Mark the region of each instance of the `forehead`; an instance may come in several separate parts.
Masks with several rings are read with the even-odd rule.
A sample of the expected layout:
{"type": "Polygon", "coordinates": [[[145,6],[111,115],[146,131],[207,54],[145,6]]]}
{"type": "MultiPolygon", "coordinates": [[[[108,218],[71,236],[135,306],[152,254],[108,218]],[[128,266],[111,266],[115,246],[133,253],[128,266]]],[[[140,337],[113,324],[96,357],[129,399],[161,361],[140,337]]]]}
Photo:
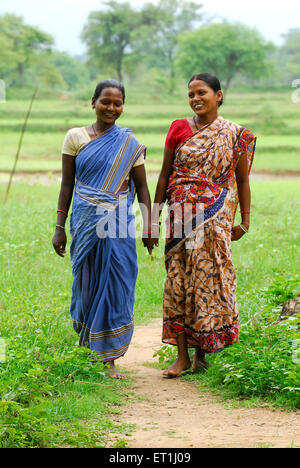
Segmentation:
{"type": "Polygon", "coordinates": [[[105,97],[113,99],[119,99],[123,101],[123,95],[121,91],[117,88],[111,87],[107,87],[102,90],[100,96],[98,96],[102,98],[105,97]]]}
{"type": "Polygon", "coordinates": [[[201,80],[193,80],[189,85],[189,91],[210,90],[212,90],[212,88],[205,82],[201,80]]]}

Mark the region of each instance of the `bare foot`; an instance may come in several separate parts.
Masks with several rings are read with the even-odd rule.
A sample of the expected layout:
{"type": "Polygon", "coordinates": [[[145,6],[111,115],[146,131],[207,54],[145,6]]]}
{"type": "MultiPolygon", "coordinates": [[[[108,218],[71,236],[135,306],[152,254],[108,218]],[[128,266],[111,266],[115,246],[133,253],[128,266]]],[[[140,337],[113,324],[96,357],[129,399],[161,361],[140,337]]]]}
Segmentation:
{"type": "Polygon", "coordinates": [[[195,351],[193,362],[192,370],[194,371],[198,369],[207,370],[210,366],[209,362],[205,360],[205,354],[200,348],[196,348],[195,351]]]}
{"type": "Polygon", "coordinates": [[[113,361],[112,362],[108,362],[109,368],[107,372],[108,375],[112,378],[118,379],[121,380],[126,379],[126,376],[120,373],[116,368],[113,361]]]}
{"type": "Polygon", "coordinates": [[[170,368],[163,372],[163,376],[169,378],[178,377],[183,371],[187,370],[191,367],[191,363],[189,358],[187,357],[185,358],[179,358],[174,362],[170,368]]]}

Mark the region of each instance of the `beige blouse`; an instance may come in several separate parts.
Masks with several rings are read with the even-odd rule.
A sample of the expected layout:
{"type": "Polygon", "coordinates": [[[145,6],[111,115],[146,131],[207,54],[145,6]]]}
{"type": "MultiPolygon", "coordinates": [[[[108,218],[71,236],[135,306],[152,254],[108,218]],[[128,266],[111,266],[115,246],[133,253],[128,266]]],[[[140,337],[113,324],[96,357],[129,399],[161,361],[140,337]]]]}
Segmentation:
{"type": "MultiPolygon", "coordinates": [[[[91,141],[91,139],[85,127],[78,128],[73,128],[68,131],[63,142],[62,153],[76,157],[81,150],[91,141]]],[[[145,163],[144,153],[139,157],[133,167],[136,167],[145,163]]]]}

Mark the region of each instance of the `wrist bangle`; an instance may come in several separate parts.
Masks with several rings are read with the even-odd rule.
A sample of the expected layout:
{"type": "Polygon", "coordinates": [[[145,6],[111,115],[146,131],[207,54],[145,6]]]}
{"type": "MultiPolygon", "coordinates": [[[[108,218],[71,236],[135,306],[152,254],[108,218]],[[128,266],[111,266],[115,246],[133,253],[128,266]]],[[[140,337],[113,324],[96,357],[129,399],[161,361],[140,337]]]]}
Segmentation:
{"type": "Polygon", "coordinates": [[[57,212],[57,213],[61,212],[62,213],[67,217],[68,217],[68,213],[63,210],[58,209],[57,212]]]}
{"type": "Polygon", "coordinates": [[[238,225],[240,226],[242,230],[246,233],[248,233],[249,228],[248,230],[243,224],[238,225]]]}
{"type": "Polygon", "coordinates": [[[56,227],[63,229],[65,232],[65,227],[57,224],[56,227]]]}

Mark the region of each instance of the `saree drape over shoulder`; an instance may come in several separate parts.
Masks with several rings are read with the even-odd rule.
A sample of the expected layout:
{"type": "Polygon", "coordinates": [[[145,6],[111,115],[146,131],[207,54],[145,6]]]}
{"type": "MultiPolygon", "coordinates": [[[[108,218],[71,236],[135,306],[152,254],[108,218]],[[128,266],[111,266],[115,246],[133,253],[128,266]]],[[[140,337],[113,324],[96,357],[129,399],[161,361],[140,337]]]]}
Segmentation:
{"type": "Polygon", "coordinates": [[[222,118],[218,117],[214,122],[198,131],[176,148],[173,169],[168,185],[167,196],[169,209],[165,258],[167,274],[164,293],[163,308],[164,318],[162,342],[177,345],[176,337],[185,332],[189,347],[199,347],[206,353],[217,352],[239,340],[239,317],[236,299],[236,273],[232,262],[231,241],[231,231],[238,201],[235,169],[242,155],[246,154],[250,173],[254,154],[256,138],[250,131],[222,118]],[[202,209],[199,217],[199,205],[202,209]]]}
{"type": "Polygon", "coordinates": [[[79,154],[76,159],[76,181],[70,225],[71,241],[71,260],[73,279],[71,305],[70,309],[74,329],[80,336],[79,344],[88,347],[99,355],[103,361],[114,360],[124,355],[128,348],[133,334],[133,317],[134,295],[137,272],[137,263],[134,218],[132,209],[135,193],[134,183],[130,181],[127,191],[119,192],[122,185],[139,156],[146,148],[138,142],[129,129],[115,125],[104,134],[89,143],[79,154]]]}

